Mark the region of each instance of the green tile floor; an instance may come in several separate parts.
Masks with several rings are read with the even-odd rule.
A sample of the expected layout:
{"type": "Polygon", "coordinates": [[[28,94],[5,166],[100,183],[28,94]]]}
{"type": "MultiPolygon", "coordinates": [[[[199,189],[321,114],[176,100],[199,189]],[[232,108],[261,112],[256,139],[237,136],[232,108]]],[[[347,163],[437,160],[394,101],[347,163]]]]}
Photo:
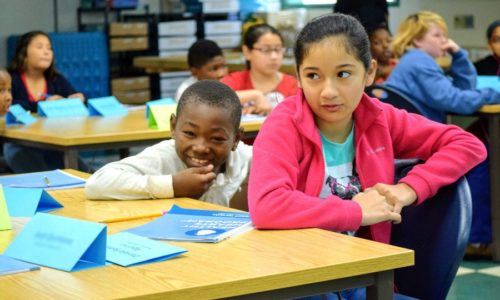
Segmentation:
{"type": "Polygon", "coordinates": [[[477,261],[463,261],[459,269],[448,295],[447,300],[460,300],[479,299],[483,300],[496,299],[500,299],[500,291],[496,290],[496,289],[500,288],[500,263],[496,263],[484,260],[479,260],[477,261]]]}

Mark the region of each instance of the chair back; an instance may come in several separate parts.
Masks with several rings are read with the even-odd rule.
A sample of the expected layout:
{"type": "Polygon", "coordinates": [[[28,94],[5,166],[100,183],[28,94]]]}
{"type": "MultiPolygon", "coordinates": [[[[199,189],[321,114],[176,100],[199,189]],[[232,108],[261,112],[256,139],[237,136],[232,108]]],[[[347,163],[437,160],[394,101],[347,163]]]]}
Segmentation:
{"type": "MultiPolygon", "coordinates": [[[[469,236],[472,216],[472,206],[470,190],[466,180],[464,176],[456,182],[439,190],[437,194],[420,205],[405,207],[402,211],[402,223],[393,226],[391,244],[415,250],[415,266],[403,268],[395,271],[395,284],[400,294],[423,299],[445,299],[450,288],[463,257],[469,236]]],[[[396,176],[402,178],[413,166],[403,166],[396,164],[396,176]]]]}
{"type": "Polygon", "coordinates": [[[414,101],[410,99],[403,94],[396,90],[392,88],[386,86],[378,85],[373,85],[366,88],[365,91],[369,96],[374,97],[378,99],[383,102],[390,104],[397,108],[401,109],[405,109],[407,111],[411,113],[422,114],[421,112],[413,102],[414,101]]]}

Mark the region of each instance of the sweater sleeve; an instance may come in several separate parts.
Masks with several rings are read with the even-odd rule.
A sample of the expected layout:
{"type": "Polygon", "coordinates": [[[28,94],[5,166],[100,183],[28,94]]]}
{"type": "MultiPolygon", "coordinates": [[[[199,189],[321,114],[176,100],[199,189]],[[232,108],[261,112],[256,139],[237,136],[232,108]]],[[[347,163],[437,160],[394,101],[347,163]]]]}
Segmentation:
{"type": "Polygon", "coordinates": [[[159,148],[165,146],[163,142],[146,149],[138,155],[126,158],[120,161],[111,163],[105,166],[92,175],[88,180],[85,187],[85,192],[88,199],[105,199],[126,200],[160,198],[172,198],[174,194],[172,180],[172,174],[175,172],[173,164],[169,159],[168,153],[159,148]]]}
{"type": "Polygon", "coordinates": [[[418,198],[417,203],[421,203],[426,199],[434,195],[440,187],[448,185],[456,181],[467,172],[486,158],[486,150],[481,141],[469,133],[456,126],[443,124],[431,121],[419,115],[405,112],[386,105],[384,109],[388,111],[388,120],[394,147],[395,158],[419,158],[426,162],[414,167],[400,182],[408,184],[416,191],[418,198]]]}
{"type": "Polygon", "coordinates": [[[305,166],[304,155],[303,141],[299,140],[301,135],[291,121],[279,116],[281,107],[278,107],[268,118],[261,129],[254,145],[252,164],[250,173],[248,199],[250,215],[255,226],[261,229],[272,229],[319,228],[338,231],[357,230],[361,223],[362,215],[360,206],[355,201],[345,201],[332,195],[323,200],[311,192],[305,192],[304,186],[305,182],[315,182],[321,184],[325,172],[319,172],[323,167],[323,159],[321,155],[314,155],[312,163],[317,167],[305,166]],[[306,172],[310,167],[316,169],[317,172],[309,172],[315,178],[307,178],[306,172]]]}
{"type": "MultiPolygon", "coordinates": [[[[426,102],[426,105],[435,109],[443,111],[461,114],[471,114],[478,110],[482,105],[500,103],[500,92],[490,88],[482,89],[462,89],[456,86],[441,72],[436,65],[427,61],[423,61],[415,67],[412,71],[414,75],[415,81],[421,91],[426,102]]],[[[466,76],[458,80],[464,84],[466,76]]]]}
{"type": "Polygon", "coordinates": [[[452,56],[451,75],[453,79],[453,84],[454,86],[463,90],[466,89],[476,89],[477,73],[474,66],[471,61],[467,58],[468,55],[466,51],[461,48],[458,52],[453,54],[452,56]]]}

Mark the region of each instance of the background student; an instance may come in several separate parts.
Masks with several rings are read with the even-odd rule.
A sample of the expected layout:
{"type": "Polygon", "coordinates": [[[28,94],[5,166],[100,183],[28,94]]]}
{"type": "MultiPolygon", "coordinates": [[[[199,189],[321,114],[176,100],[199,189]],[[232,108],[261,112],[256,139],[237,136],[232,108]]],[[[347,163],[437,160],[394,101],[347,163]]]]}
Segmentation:
{"type": "Polygon", "coordinates": [[[185,89],[197,81],[206,79],[219,80],[227,74],[227,68],[222,50],[220,48],[216,43],[210,40],[201,39],[193,43],[189,49],[188,52],[187,62],[192,75],[187,79],[181,83],[177,90],[175,100],[178,102],[185,89]]]}
{"type": "Polygon", "coordinates": [[[91,199],[116,199],[120,200],[183,197],[190,197],[217,204],[229,206],[233,197],[240,191],[240,187],[246,180],[252,155],[252,147],[239,142],[242,132],[240,128],[241,105],[235,92],[225,85],[217,81],[204,80],[195,83],[186,89],[178,103],[176,116],[171,116],[172,139],[161,142],[146,149],[137,155],[106,165],[90,177],[85,188],[86,196],[91,199]]]}
{"type": "Polygon", "coordinates": [[[55,58],[50,40],[47,34],[41,31],[31,31],[21,36],[17,43],[14,58],[9,67],[9,71],[12,77],[12,87],[13,103],[22,105],[27,110],[34,112],[37,110],[37,102],[47,100],[56,100],[64,98],[78,98],[84,100],[83,94],[76,91],[63,75],[56,70],[54,62],[55,58]]]}
{"type": "Polygon", "coordinates": [[[229,75],[224,77],[221,81],[229,86],[236,91],[244,108],[243,113],[267,114],[274,106],[285,98],[295,94],[297,89],[297,80],[292,76],[279,71],[281,66],[285,49],[283,45],[283,39],[279,32],[271,26],[266,24],[258,24],[250,27],[244,35],[242,50],[247,62],[247,70],[230,73],[229,75]]]}
{"type": "MultiPolygon", "coordinates": [[[[57,72],[54,66],[54,56],[50,40],[47,34],[41,31],[31,31],[21,36],[17,43],[14,58],[10,65],[9,70],[12,77],[12,90],[13,104],[19,104],[29,111],[37,112],[37,102],[56,100],[63,98],[78,98],[84,101],[84,97],[82,93],[78,93],[64,77],[63,75],[57,72]]],[[[21,173],[50,170],[64,167],[63,156],[61,151],[44,150],[23,146],[12,143],[4,143],[4,154],[7,163],[14,173],[21,173]]],[[[80,161],[80,168],[87,169],[80,161]]]]}
{"type": "Polygon", "coordinates": [[[454,41],[447,36],[447,27],[443,18],[434,12],[423,11],[406,18],[400,26],[393,43],[393,51],[400,60],[390,75],[385,84],[401,92],[414,101],[414,105],[427,117],[438,122],[445,122],[447,112],[462,114],[472,114],[485,104],[491,104],[500,103],[500,92],[490,88],[476,89],[476,80],[477,74],[474,67],[467,57],[467,52],[459,47],[454,41]],[[445,55],[447,52],[452,56],[452,60],[450,72],[451,80],[444,74],[440,66],[436,63],[435,59],[445,55]]]}
{"type": "Polygon", "coordinates": [[[392,40],[392,37],[385,23],[381,23],[367,29],[368,35],[370,42],[370,48],[372,56],[377,62],[377,68],[374,83],[379,84],[383,83],[388,77],[391,72],[397,63],[397,61],[394,57],[392,50],[390,48],[392,40]]]}
{"type": "Polygon", "coordinates": [[[12,101],[11,86],[11,78],[9,74],[5,69],[1,68],[0,69],[0,116],[2,116],[6,114],[10,106],[12,101]]]}
{"type": "Polygon", "coordinates": [[[500,20],[496,20],[489,25],[487,29],[486,35],[488,43],[488,48],[491,50],[492,54],[474,63],[474,65],[479,75],[493,75],[500,76],[500,20]]]}
{"type": "Polygon", "coordinates": [[[263,125],[255,142],[249,184],[249,209],[254,226],[261,229],[288,229],[313,227],[349,233],[389,244],[392,222],[402,222],[400,212],[402,207],[414,204],[420,204],[437,192],[440,187],[453,183],[472,167],[486,158],[485,146],[472,135],[455,126],[449,126],[430,121],[424,117],[394,108],[364,94],[364,88],[373,82],[376,65],[370,54],[368,37],[362,25],[353,17],[340,14],[329,14],[311,20],[298,34],[294,50],[299,79],[302,92],[278,105],[263,125]],[[400,182],[394,183],[394,158],[420,158],[426,162],[412,169],[400,182]]]}

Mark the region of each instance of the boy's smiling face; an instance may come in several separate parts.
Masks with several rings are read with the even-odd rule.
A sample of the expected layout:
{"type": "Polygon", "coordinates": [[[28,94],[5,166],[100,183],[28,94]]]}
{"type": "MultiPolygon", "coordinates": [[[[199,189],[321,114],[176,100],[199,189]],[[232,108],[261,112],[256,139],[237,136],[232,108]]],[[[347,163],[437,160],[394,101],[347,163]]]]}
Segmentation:
{"type": "Polygon", "coordinates": [[[220,173],[222,167],[231,151],[235,150],[240,138],[240,132],[236,131],[232,122],[229,110],[217,107],[213,107],[200,102],[191,102],[185,104],[179,117],[172,116],[171,120],[172,136],[175,140],[175,146],[177,154],[188,168],[206,166],[212,164],[214,167],[214,173],[220,173]]]}

